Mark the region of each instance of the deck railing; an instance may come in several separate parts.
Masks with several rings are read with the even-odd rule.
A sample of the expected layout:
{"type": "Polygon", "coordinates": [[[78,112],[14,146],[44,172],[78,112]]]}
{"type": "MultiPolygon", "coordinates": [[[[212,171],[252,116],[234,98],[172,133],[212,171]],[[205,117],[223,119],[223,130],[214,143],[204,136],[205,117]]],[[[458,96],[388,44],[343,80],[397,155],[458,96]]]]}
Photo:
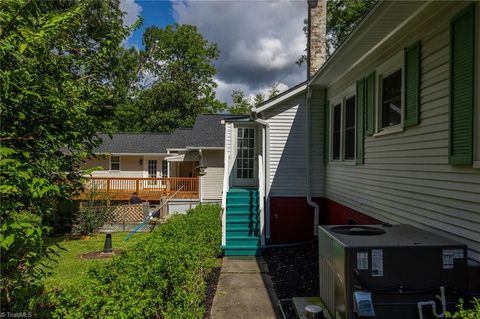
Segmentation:
{"type": "Polygon", "coordinates": [[[177,192],[174,198],[186,198],[195,199],[199,198],[199,184],[198,177],[187,178],[181,177],[155,178],[142,178],[102,177],[88,177],[84,186],[84,191],[80,196],[81,200],[86,198],[93,193],[107,198],[113,200],[127,200],[131,197],[133,192],[137,192],[140,198],[146,200],[158,200],[162,197],[171,195],[177,192]]]}

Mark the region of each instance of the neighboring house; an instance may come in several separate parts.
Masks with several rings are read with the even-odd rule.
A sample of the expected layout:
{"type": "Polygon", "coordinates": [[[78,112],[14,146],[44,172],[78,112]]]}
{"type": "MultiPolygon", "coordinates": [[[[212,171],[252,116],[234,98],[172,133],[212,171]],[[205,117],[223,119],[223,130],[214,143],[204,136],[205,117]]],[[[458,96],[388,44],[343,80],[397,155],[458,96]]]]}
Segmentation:
{"type": "Polygon", "coordinates": [[[190,129],[177,129],[173,134],[145,133],[115,133],[110,136],[101,134],[102,144],[93,151],[98,155],[84,163],[82,169],[97,168],[87,176],[87,190],[94,189],[101,194],[108,191],[110,199],[128,200],[134,191],[139,192],[141,198],[146,200],[157,201],[163,196],[171,196],[177,191],[176,198],[193,199],[202,202],[219,202],[222,196],[224,153],[224,129],[220,121],[231,115],[198,115],[194,127],[190,129]]]}
{"type": "MultiPolygon", "coordinates": [[[[323,64],[324,46],[318,44],[319,39],[310,36],[309,80],[258,106],[249,119],[226,119],[224,189],[227,194],[223,199],[223,246],[228,255],[257,253],[264,243],[284,243],[313,239],[318,224],[368,224],[381,222],[410,224],[455,239],[468,245],[470,259],[480,261],[480,6],[476,1],[379,1],[335,52],[323,64]],[[254,222],[237,222],[241,211],[249,211],[254,222]],[[242,189],[249,191],[250,205],[237,199],[242,189]]],[[[310,33],[316,36],[324,30],[324,1],[318,1],[317,7],[311,7],[310,33]]]]}

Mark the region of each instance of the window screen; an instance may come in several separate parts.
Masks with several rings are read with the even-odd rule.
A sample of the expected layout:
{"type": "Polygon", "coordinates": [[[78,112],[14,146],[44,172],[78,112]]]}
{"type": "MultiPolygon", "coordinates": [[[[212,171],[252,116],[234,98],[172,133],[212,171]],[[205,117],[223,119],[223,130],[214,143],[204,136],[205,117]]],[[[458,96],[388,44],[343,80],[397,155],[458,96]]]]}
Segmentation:
{"type": "Polygon", "coordinates": [[[354,159],[355,155],[355,114],[356,116],[355,109],[355,97],[350,97],[352,98],[347,99],[345,105],[345,126],[344,151],[345,153],[344,158],[347,160],[354,159]]]}
{"type": "Polygon", "coordinates": [[[400,124],[401,122],[401,105],[402,83],[402,72],[403,71],[399,70],[383,78],[382,83],[382,128],[400,124]]]}
{"type": "Polygon", "coordinates": [[[332,142],[332,159],[337,160],[341,159],[340,158],[341,125],[341,106],[340,104],[333,106],[333,124],[332,129],[333,127],[332,142]]]}

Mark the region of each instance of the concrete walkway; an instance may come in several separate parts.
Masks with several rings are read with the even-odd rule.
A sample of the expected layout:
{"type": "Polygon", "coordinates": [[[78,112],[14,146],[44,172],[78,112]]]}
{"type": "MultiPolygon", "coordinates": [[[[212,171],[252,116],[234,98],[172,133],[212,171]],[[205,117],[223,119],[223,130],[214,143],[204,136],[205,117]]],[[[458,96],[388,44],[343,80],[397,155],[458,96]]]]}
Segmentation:
{"type": "Polygon", "coordinates": [[[244,318],[273,319],[280,318],[278,315],[278,308],[275,301],[276,297],[273,289],[273,285],[268,274],[268,267],[261,257],[225,257],[223,260],[221,273],[211,311],[211,319],[231,319],[244,318]]]}

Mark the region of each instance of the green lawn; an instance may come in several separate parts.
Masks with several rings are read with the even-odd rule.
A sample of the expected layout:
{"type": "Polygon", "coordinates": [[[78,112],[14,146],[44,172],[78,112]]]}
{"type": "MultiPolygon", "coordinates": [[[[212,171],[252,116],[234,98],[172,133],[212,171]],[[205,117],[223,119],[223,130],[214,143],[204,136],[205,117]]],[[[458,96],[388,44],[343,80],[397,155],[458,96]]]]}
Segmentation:
{"type": "MultiPolygon", "coordinates": [[[[53,274],[44,280],[47,289],[58,288],[63,288],[77,284],[84,278],[89,268],[98,265],[109,262],[112,259],[81,259],[78,255],[89,252],[102,251],[105,238],[105,234],[93,235],[84,239],[66,239],[62,237],[52,237],[47,239],[47,243],[58,251],[60,257],[56,258],[58,262],[47,262],[52,268],[53,274]],[[55,244],[56,243],[68,251],[61,250],[56,247],[55,244]]],[[[150,235],[150,233],[137,233],[125,243],[123,239],[127,236],[128,232],[112,233],[112,245],[114,249],[122,249],[126,250],[145,237],[150,235]]]]}

